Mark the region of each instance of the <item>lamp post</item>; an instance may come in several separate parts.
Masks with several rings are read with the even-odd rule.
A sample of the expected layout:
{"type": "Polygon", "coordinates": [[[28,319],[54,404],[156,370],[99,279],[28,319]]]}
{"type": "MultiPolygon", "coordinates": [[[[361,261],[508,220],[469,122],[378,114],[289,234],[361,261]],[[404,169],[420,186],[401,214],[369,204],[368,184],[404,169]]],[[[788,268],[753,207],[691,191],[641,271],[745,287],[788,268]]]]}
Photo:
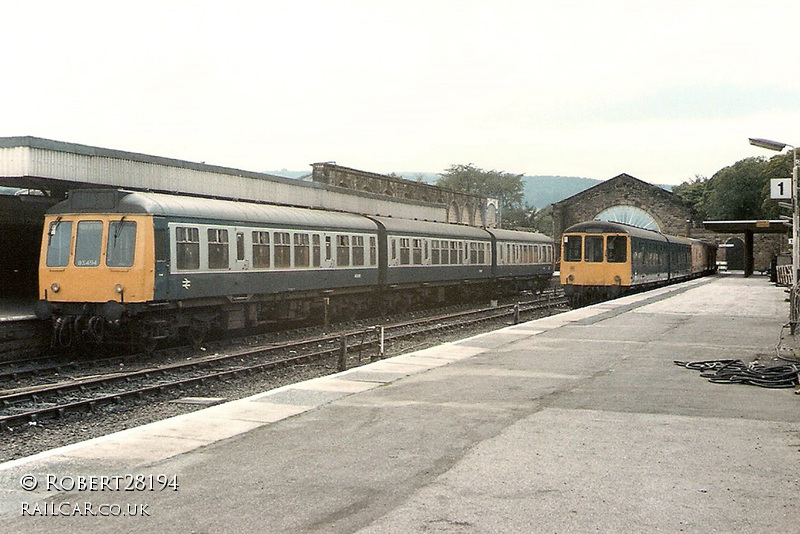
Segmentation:
{"type": "Polygon", "coordinates": [[[790,293],[790,323],[791,333],[794,335],[796,327],[798,323],[798,274],[800,274],[800,247],[798,241],[799,221],[800,217],[798,211],[798,178],[797,147],[789,144],[760,138],[749,138],[750,144],[758,147],[776,151],[783,151],[786,147],[790,147],[793,152],[792,179],[792,287],[790,293]]]}

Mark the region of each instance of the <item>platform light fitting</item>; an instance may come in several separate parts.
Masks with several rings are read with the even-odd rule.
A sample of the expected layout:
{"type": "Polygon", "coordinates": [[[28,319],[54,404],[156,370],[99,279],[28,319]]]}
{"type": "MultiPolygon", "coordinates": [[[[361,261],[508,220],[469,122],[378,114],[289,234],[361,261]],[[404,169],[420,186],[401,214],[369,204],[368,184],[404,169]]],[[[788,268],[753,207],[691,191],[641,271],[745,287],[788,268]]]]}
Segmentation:
{"type": "Polygon", "coordinates": [[[775,141],[767,139],[759,138],[749,138],[749,142],[751,145],[770,150],[781,151],[788,146],[788,144],[775,141]]]}

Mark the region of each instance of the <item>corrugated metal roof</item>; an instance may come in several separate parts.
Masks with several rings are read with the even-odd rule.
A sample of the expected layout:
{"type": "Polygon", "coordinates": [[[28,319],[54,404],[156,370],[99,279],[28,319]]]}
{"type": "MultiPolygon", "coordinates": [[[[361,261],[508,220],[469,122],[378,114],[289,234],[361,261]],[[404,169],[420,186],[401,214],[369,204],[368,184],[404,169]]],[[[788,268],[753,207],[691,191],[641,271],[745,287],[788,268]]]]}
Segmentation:
{"type": "Polygon", "coordinates": [[[391,198],[369,192],[346,190],[324,184],[294,180],[262,173],[135,153],[30,137],[0,137],[0,185],[10,185],[48,189],[69,189],[104,186],[137,190],[252,201],[346,212],[397,217],[414,217],[433,220],[447,220],[446,206],[398,198],[391,198]]]}

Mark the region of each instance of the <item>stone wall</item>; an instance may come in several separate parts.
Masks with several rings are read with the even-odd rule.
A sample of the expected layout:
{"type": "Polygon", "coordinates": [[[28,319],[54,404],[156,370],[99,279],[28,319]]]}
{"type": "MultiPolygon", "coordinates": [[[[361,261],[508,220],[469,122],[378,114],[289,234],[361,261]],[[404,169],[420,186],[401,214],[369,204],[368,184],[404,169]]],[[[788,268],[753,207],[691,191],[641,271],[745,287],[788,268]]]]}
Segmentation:
{"type": "MultiPolygon", "coordinates": [[[[622,174],[555,204],[553,213],[554,235],[559,244],[564,229],[576,223],[592,220],[605,209],[620,205],[636,207],[649,213],[659,226],[663,233],[697,238],[722,245],[734,237],[744,241],[744,234],[721,234],[703,229],[701,221],[694,221],[691,207],[673,194],[657,186],[652,185],[626,174],[622,174]]],[[[787,234],[754,234],[754,270],[758,272],[768,270],[773,257],[779,253],[789,250],[787,234]]],[[[727,248],[720,248],[717,259],[725,261],[727,248]]],[[[560,249],[556,247],[557,262],[560,258],[560,249]]]]}
{"type": "Polygon", "coordinates": [[[400,198],[446,206],[447,212],[447,222],[465,224],[476,226],[496,227],[500,226],[500,214],[495,205],[491,204],[491,200],[478,195],[462,193],[439,187],[394,176],[379,174],[345,167],[332,163],[314,163],[312,167],[312,181],[357,191],[370,192],[394,198],[400,198]]]}
{"type": "Polygon", "coordinates": [[[631,206],[644,210],[652,216],[664,234],[692,236],[696,228],[692,221],[691,208],[673,194],[661,188],[647,183],[626,174],[622,174],[555,204],[553,213],[555,238],[559,240],[564,229],[576,223],[592,220],[604,210],[616,206],[631,206]]]}

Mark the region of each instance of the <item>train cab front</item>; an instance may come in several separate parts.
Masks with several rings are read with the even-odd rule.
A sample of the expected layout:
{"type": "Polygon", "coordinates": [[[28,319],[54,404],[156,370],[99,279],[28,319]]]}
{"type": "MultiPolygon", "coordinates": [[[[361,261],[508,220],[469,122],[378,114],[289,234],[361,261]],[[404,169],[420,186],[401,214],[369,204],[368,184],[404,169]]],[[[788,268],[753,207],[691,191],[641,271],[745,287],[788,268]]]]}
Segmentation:
{"type": "Polygon", "coordinates": [[[151,243],[148,250],[146,229],[153,224],[146,217],[126,216],[114,214],[47,215],[45,222],[39,271],[39,300],[35,306],[35,312],[38,318],[52,321],[55,346],[65,347],[88,341],[100,342],[113,341],[116,326],[139,304],[153,299],[153,256],[151,243]]]}
{"type": "Polygon", "coordinates": [[[619,297],[630,285],[630,241],[626,235],[617,235],[578,233],[564,233],[562,240],[562,251],[560,271],[560,281],[565,294],[573,306],[581,306],[605,299],[619,297]]]}

